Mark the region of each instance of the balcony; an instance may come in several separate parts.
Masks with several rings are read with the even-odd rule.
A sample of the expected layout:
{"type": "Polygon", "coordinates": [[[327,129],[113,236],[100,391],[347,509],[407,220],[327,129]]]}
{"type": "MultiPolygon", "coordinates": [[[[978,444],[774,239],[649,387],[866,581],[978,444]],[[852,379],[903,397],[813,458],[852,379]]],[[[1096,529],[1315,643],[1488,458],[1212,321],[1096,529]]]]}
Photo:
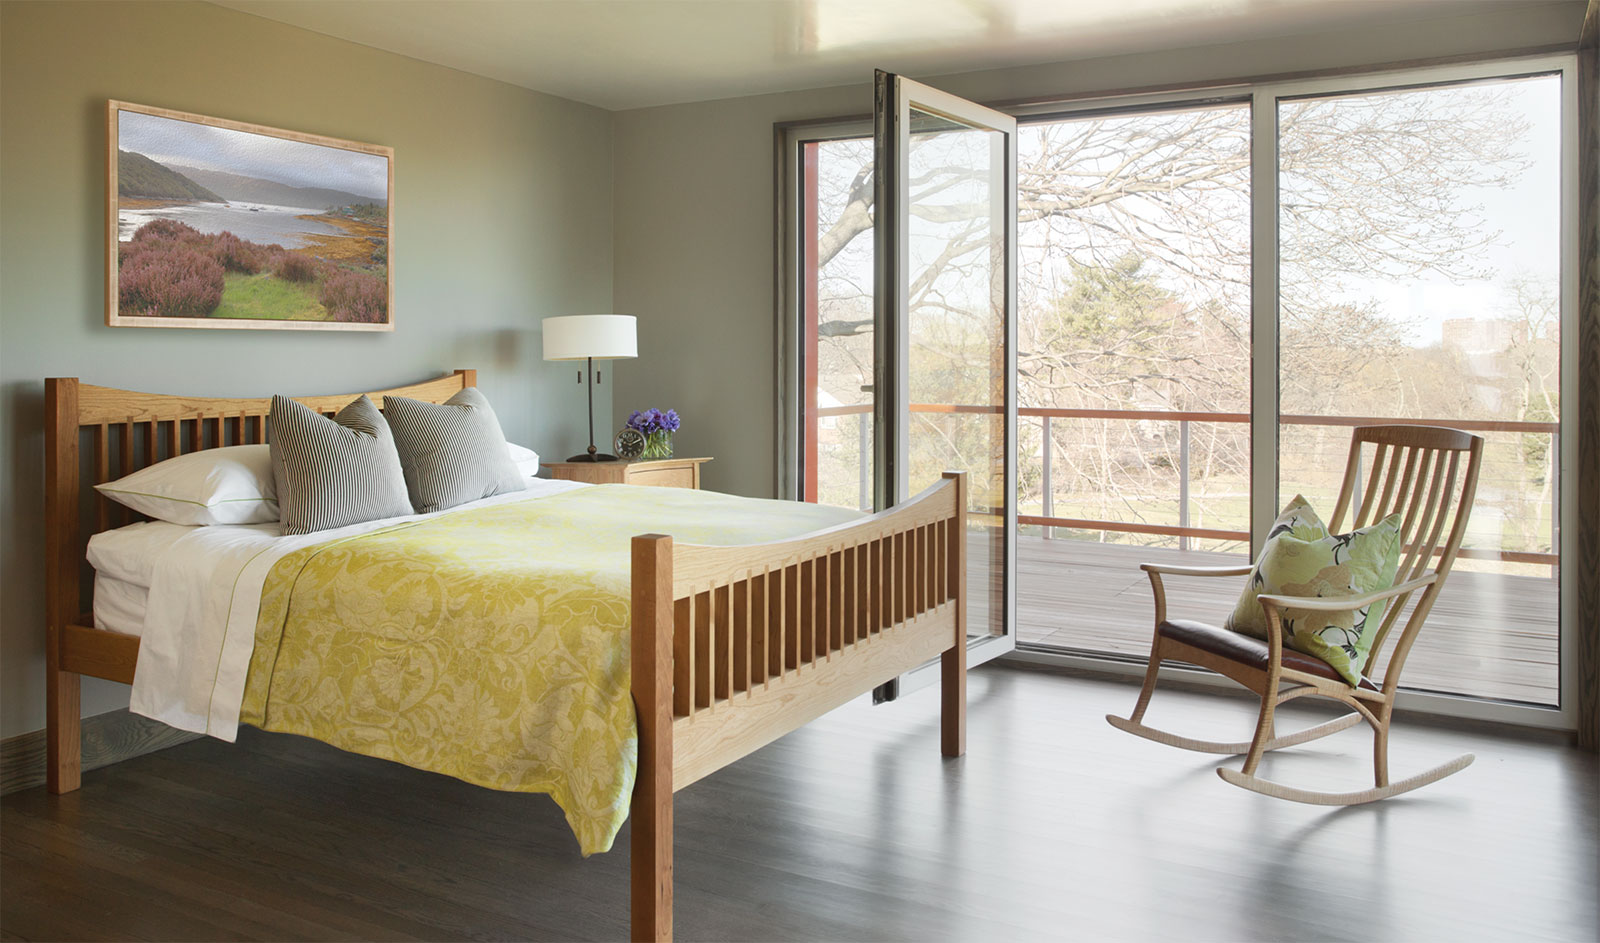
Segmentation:
{"type": "MultiPolygon", "coordinates": [[[[1023,442],[1033,442],[1032,455],[1023,455],[1033,486],[1020,504],[1017,558],[1017,638],[1019,645],[1040,649],[1146,657],[1150,648],[1152,605],[1148,581],[1137,564],[1152,561],[1214,566],[1246,562],[1249,534],[1241,528],[1209,525],[1202,498],[1193,493],[1191,429],[1208,423],[1248,430],[1249,415],[1236,413],[1024,408],[1018,410],[1023,442]],[[1153,423],[1173,441],[1171,469],[1163,468],[1172,490],[1121,496],[1122,519],[1112,520],[1057,515],[1064,496],[1056,483],[1059,449],[1039,447],[1052,440],[1052,423],[1153,423]]],[[[1545,705],[1558,703],[1559,603],[1558,552],[1504,548],[1480,527],[1469,539],[1409,658],[1405,674],[1407,688],[1545,705]]],[[[862,504],[870,502],[868,405],[819,408],[817,418],[838,417],[832,436],[823,436],[821,457],[844,469],[862,504]]],[[[1392,419],[1281,415],[1286,435],[1321,435],[1338,458],[1304,488],[1315,506],[1329,510],[1340,477],[1349,426],[1398,421],[1392,419]]],[[[1239,579],[1168,579],[1169,612],[1218,623],[1228,615],[1242,588],[1239,579]]],[[[1557,423],[1417,419],[1410,422],[1450,426],[1491,436],[1537,437],[1555,455],[1557,423]]],[[[1515,513],[1516,486],[1486,461],[1474,522],[1495,523],[1515,513]]],[[[912,413],[991,413],[986,407],[915,404],[912,413]]],[[[1558,513],[1550,506],[1549,549],[1559,551],[1558,513]]],[[[1559,481],[1550,481],[1549,494],[1559,494],[1559,481]]]]}

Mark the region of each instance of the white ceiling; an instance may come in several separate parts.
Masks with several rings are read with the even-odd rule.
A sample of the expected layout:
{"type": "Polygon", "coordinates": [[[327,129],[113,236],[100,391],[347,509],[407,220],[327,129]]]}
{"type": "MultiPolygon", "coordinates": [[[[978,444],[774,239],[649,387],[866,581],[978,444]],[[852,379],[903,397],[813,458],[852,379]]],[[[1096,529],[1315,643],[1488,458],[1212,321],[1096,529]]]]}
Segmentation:
{"type": "Polygon", "coordinates": [[[1300,34],[1502,9],[1517,0],[213,0],[222,6],[385,50],[613,110],[866,82],[874,67],[921,76],[1300,34]]]}

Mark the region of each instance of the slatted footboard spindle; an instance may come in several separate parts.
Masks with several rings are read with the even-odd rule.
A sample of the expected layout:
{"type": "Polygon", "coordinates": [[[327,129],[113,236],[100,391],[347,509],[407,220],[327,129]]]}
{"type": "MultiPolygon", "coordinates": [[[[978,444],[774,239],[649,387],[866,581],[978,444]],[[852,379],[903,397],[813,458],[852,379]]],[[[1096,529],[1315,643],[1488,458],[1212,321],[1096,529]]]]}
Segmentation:
{"type": "Polygon", "coordinates": [[[634,940],[670,940],[672,933],[672,794],[876,686],[938,657],[941,661],[941,751],[959,757],[965,749],[965,475],[947,472],[944,480],[897,509],[790,541],[743,547],[678,546],[666,535],[645,535],[633,538],[632,683],[639,724],[639,765],[632,805],[632,931],[634,940]]]}

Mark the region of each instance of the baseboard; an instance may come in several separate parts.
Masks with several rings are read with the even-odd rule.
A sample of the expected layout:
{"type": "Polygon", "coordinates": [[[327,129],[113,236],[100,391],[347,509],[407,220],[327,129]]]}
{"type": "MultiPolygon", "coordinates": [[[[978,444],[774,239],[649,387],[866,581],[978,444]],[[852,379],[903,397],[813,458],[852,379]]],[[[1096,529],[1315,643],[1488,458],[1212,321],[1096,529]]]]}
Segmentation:
{"type": "MultiPolygon", "coordinates": [[[[196,739],[201,735],[170,727],[165,724],[120,709],[85,718],[82,722],[82,769],[90,770],[196,739]]],[[[15,736],[0,742],[0,796],[45,783],[46,749],[45,731],[40,730],[15,736]]]]}

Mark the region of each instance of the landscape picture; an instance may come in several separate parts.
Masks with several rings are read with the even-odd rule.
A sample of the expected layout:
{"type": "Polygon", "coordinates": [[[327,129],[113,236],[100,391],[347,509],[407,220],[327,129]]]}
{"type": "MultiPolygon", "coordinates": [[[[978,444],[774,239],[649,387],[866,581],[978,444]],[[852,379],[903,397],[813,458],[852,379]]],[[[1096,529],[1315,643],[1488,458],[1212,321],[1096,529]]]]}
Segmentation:
{"type": "Polygon", "coordinates": [[[107,324],[115,326],[352,330],[392,330],[392,281],[389,257],[393,152],[388,148],[114,101],[109,102],[107,324]]]}

